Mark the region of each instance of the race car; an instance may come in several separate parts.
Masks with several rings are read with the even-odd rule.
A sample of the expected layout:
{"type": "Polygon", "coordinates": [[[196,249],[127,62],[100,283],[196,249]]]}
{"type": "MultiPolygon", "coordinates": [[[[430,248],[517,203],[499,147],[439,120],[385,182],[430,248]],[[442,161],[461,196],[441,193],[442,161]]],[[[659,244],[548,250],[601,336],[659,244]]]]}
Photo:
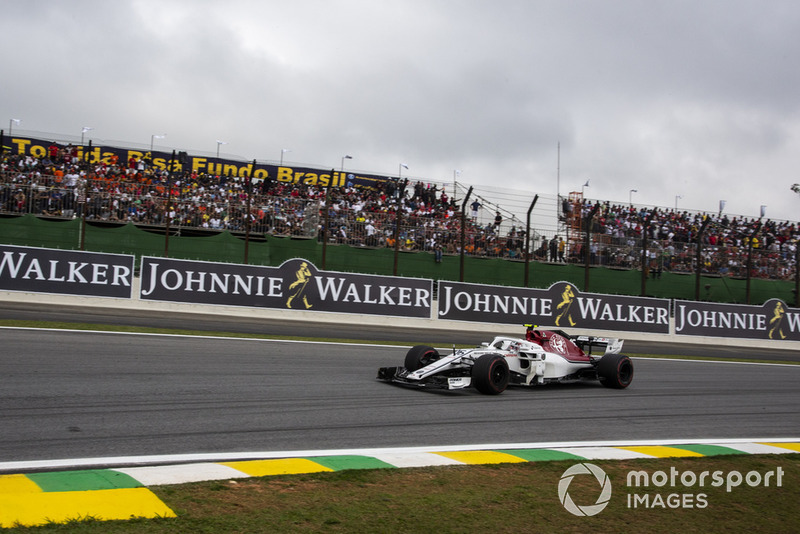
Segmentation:
{"type": "Polygon", "coordinates": [[[622,390],[632,383],[634,371],[631,359],[620,353],[623,343],[621,339],[582,335],[572,336],[561,330],[540,330],[532,325],[526,325],[525,338],[499,336],[477,348],[453,350],[452,354],[442,355],[433,347],[422,345],[413,346],[407,353],[403,367],[383,367],[378,370],[377,379],[398,384],[423,388],[458,389],[473,387],[483,394],[500,395],[509,385],[532,386],[582,380],[598,380],[603,386],[622,390]],[[593,348],[603,352],[598,355],[592,355],[593,348]]]}

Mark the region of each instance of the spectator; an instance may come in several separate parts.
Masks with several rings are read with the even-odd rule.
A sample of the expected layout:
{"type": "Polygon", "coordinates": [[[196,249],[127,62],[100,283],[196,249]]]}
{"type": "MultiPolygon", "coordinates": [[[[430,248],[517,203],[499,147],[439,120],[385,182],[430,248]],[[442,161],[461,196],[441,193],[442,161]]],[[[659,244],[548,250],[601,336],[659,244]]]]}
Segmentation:
{"type": "Polygon", "coordinates": [[[481,206],[481,204],[477,199],[470,204],[471,212],[471,219],[476,220],[478,216],[479,210],[481,206]]]}

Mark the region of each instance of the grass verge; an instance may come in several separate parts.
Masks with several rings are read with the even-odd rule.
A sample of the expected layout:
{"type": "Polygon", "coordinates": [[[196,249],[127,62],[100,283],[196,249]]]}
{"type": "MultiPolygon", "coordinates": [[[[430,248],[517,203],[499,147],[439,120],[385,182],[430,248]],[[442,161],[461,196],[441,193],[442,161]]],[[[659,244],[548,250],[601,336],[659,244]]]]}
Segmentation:
{"type": "MultiPolygon", "coordinates": [[[[580,461],[562,461],[454,467],[375,470],[357,470],[290,476],[280,476],[157,487],[152,490],[177,514],[178,518],[103,522],[91,517],[84,521],[7,530],[11,532],[130,533],[156,533],[301,532],[305,533],[356,532],[451,533],[460,532],[635,532],[640,533],[693,532],[751,533],[756,532],[798,532],[798,517],[800,510],[800,454],[751,456],[747,455],[614,461],[590,461],[605,470],[613,487],[608,507],[593,517],[578,517],[569,513],[559,501],[558,484],[566,469],[580,461]],[[628,486],[628,473],[633,470],[642,471],[654,478],[659,470],[669,475],[674,468],[676,486],[628,486]],[[740,484],[726,491],[727,480],[736,472],[742,476],[740,484]],[[720,472],[724,484],[713,488],[713,473],[720,472]],[[702,488],[697,481],[703,471],[708,473],[702,488]],[[690,481],[689,471],[698,478],[693,485],[683,484],[690,481]],[[766,487],[764,481],[768,472],[774,473],[766,487]],[[781,469],[780,487],[776,475],[781,469]]],[[[576,475],[567,488],[572,501],[581,506],[596,504],[601,487],[592,475],[576,475]]]]}

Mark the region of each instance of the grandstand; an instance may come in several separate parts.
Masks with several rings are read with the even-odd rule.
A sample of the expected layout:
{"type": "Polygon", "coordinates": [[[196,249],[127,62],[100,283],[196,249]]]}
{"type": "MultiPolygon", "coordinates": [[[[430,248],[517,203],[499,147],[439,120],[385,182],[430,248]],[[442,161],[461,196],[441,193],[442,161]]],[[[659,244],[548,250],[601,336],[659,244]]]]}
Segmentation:
{"type": "Polygon", "coordinates": [[[0,216],[13,217],[28,214],[47,220],[80,220],[92,225],[132,225],[154,232],[178,236],[213,234],[226,231],[258,241],[272,235],[361,248],[430,253],[433,258],[464,255],[470,257],[558,264],[640,271],[646,277],[657,279],[666,273],[694,273],[728,279],[794,281],[796,295],[799,229],[798,223],[632,205],[619,205],[584,198],[582,192],[571,192],[568,196],[542,195],[533,211],[530,228],[525,217],[533,199],[530,193],[442,182],[402,179],[359,173],[341,173],[313,167],[296,168],[271,164],[146,150],[135,146],[84,145],[52,136],[6,138],[0,170],[0,216]]]}

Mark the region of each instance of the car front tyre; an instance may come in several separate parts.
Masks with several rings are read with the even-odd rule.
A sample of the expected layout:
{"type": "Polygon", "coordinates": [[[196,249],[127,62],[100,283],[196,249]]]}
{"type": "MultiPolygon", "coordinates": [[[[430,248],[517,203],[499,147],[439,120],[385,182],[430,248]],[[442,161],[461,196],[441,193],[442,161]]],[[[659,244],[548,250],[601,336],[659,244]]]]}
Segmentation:
{"type": "Polygon", "coordinates": [[[475,362],[471,370],[472,384],[478,391],[484,394],[496,395],[501,393],[507,388],[510,378],[509,366],[506,360],[503,356],[496,354],[486,354],[479,357],[475,362]]]}
{"type": "Polygon", "coordinates": [[[408,350],[403,367],[412,372],[422,368],[432,363],[441,357],[437,350],[432,347],[424,345],[417,345],[408,350]]]}

